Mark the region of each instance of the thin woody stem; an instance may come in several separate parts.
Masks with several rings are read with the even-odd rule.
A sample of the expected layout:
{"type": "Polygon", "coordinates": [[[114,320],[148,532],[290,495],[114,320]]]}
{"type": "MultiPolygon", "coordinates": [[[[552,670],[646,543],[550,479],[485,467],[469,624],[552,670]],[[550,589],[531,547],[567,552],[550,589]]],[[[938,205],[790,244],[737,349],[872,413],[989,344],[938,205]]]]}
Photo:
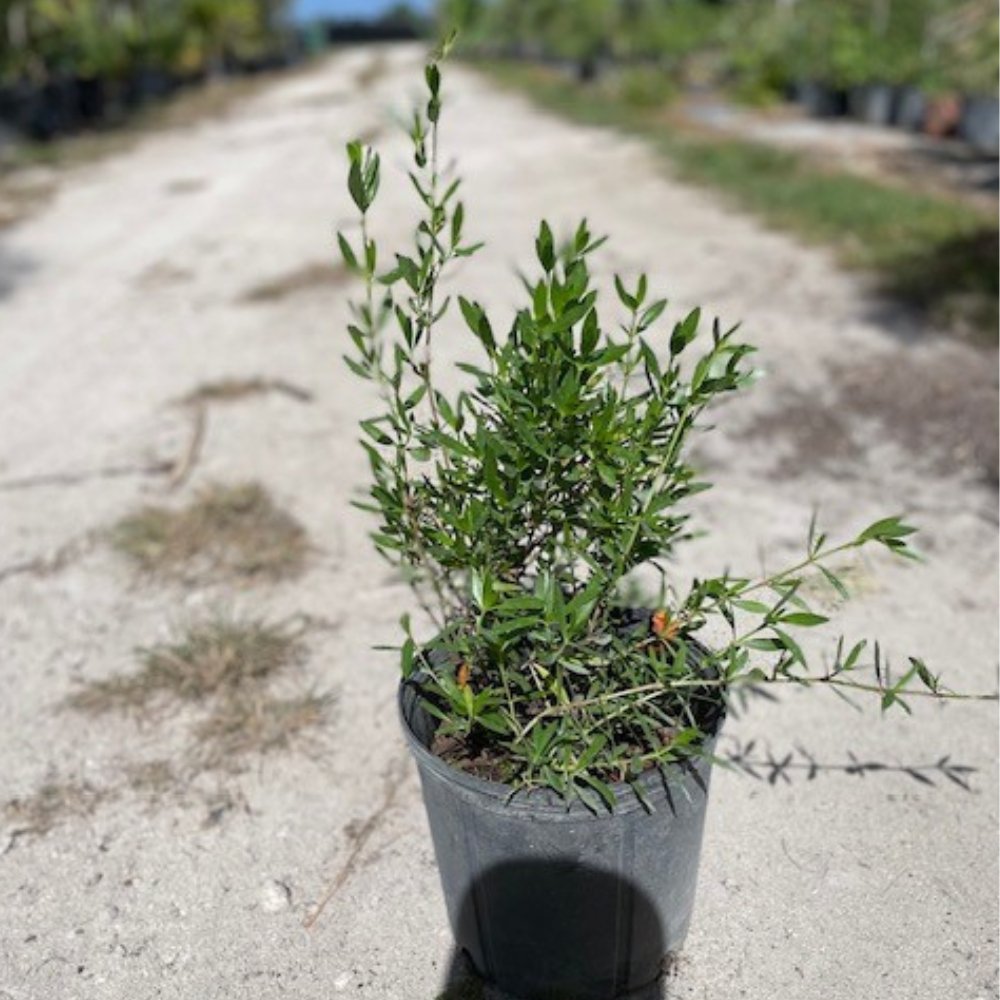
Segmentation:
{"type": "MultiPolygon", "coordinates": [[[[883,694],[888,693],[892,688],[827,675],[819,677],[798,677],[778,675],[766,679],[743,677],[729,679],[717,678],[690,678],[667,683],[653,682],[574,702],[547,707],[533,717],[523,731],[527,735],[537,722],[545,718],[570,714],[585,708],[635,696],[666,693],[681,688],[704,687],[724,688],[744,683],[764,684],[787,683],[802,685],[821,684],[865,692],[883,694]]],[[[999,694],[962,693],[940,690],[909,689],[898,693],[907,697],[915,696],[943,700],[980,701],[998,701],[999,694]]]]}

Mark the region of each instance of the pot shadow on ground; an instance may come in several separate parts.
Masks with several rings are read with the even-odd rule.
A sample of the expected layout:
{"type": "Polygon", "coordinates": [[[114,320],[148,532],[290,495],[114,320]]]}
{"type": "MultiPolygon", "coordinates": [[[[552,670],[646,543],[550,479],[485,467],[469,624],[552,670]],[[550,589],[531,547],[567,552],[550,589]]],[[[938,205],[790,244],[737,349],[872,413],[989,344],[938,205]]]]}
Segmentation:
{"type": "Polygon", "coordinates": [[[632,1000],[661,1000],[666,996],[664,982],[666,935],[658,909],[643,890],[620,875],[561,860],[519,859],[493,866],[475,880],[451,914],[456,941],[438,1000],[608,1000],[624,996],[632,1000]],[[492,983],[501,981],[509,992],[504,992],[492,983]]]}

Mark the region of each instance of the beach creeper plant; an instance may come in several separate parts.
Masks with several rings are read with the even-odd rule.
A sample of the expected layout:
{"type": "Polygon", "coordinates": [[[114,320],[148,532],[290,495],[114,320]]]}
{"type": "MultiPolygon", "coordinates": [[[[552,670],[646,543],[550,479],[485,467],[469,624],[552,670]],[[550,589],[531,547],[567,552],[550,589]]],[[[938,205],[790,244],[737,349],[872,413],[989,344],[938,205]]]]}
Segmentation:
{"type": "Polygon", "coordinates": [[[369,497],[359,505],[378,518],[373,540],[379,552],[404,571],[436,632],[419,645],[403,617],[402,674],[420,687],[426,708],[439,722],[432,750],[456,768],[524,790],[543,786],[597,809],[614,807],[613,783],[628,782],[642,798],[640,775],[703,751],[733,694],[750,686],[786,684],[874,694],[886,710],[914,695],[952,696],[916,656],[899,672],[892,671],[876,644],[838,640],[824,668],[813,667],[797,637],[828,619],[810,606],[804,583],[818,575],[843,599],[848,591],[830,564],[845,553],[873,545],[910,559],[913,528],[897,516],[879,520],[844,542],[832,542],[812,524],[801,559],[758,580],[729,575],[694,581],[681,593],[664,568],[676,544],[690,535],[686,501],[706,488],[687,456],[691,437],[709,406],[748,384],[752,348],[717,320],[705,329],[700,309],[667,323],[667,301],[653,297],[645,274],[632,287],[616,277],[618,321],[607,322],[587,264],[602,243],[583,221],[565,243],[542,221],[535,242],[536,274],[525,282],[526,301],[502,336],[482,306],[473,299],[444,297],[439,287],[448,267],[481,246],[467,241],[460,180],[443,172],[438,151],[442,102],[440,50],[425,68],[427,99],[410,124],[414,167],[408,176],[423,209],[410,250],[385,260],[368,229],[380,182],[380,157],[358,143],[349,144],[348,190],[360,213],[360,234],[337,236],[345,262],[364,282],[364,297],[353,306],[348,367],[380,389],[382,411],[360,422],[372,475],[369,497]],[[457,309],[480,355],[478,364],[459,364],[460,378],[440,379],[434,352],[440,321],[457,309]],[[651,610],[629,608],[629,583],[642,566],[661,574],[661,598],[651,610]],[[724,623],[726,640],[703,646],[697,637],[713,619],[724,623]]]}

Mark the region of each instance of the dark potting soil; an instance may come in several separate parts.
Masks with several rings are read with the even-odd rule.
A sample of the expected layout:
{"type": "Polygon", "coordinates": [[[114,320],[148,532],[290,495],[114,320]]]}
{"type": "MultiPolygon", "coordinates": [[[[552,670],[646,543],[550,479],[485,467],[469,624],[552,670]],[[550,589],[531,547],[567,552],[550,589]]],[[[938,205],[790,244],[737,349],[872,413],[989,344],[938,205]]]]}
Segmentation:
{"type": "Polygon", "coordinates": [[[434,754],[450,766],[483,780],[502,783],[510,778],[510,768],[503,755],[496,750],[459,737],[436,734],[429,749],[434,754]]]}

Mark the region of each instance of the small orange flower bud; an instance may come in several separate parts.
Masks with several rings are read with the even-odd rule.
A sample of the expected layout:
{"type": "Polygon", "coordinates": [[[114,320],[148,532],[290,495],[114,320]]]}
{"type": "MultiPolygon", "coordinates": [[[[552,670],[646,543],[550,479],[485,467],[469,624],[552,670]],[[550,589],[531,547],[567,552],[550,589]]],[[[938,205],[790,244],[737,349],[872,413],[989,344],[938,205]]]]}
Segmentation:
{"type": "Polygon", "coordinates": [[[651,619],[651,628],[655,635],[665,642],[671,640],[678,634],[679,628],[679,622],[671,618],[667,610],[662,608],[654,612],[651,619]]]}
{"type": "Polygon", "coordinates": [[[464,689],[468,686],[471,674],[471,671],[467,663],[462,662],[459,666],[456,679],[459,687],[464,689]]]}

